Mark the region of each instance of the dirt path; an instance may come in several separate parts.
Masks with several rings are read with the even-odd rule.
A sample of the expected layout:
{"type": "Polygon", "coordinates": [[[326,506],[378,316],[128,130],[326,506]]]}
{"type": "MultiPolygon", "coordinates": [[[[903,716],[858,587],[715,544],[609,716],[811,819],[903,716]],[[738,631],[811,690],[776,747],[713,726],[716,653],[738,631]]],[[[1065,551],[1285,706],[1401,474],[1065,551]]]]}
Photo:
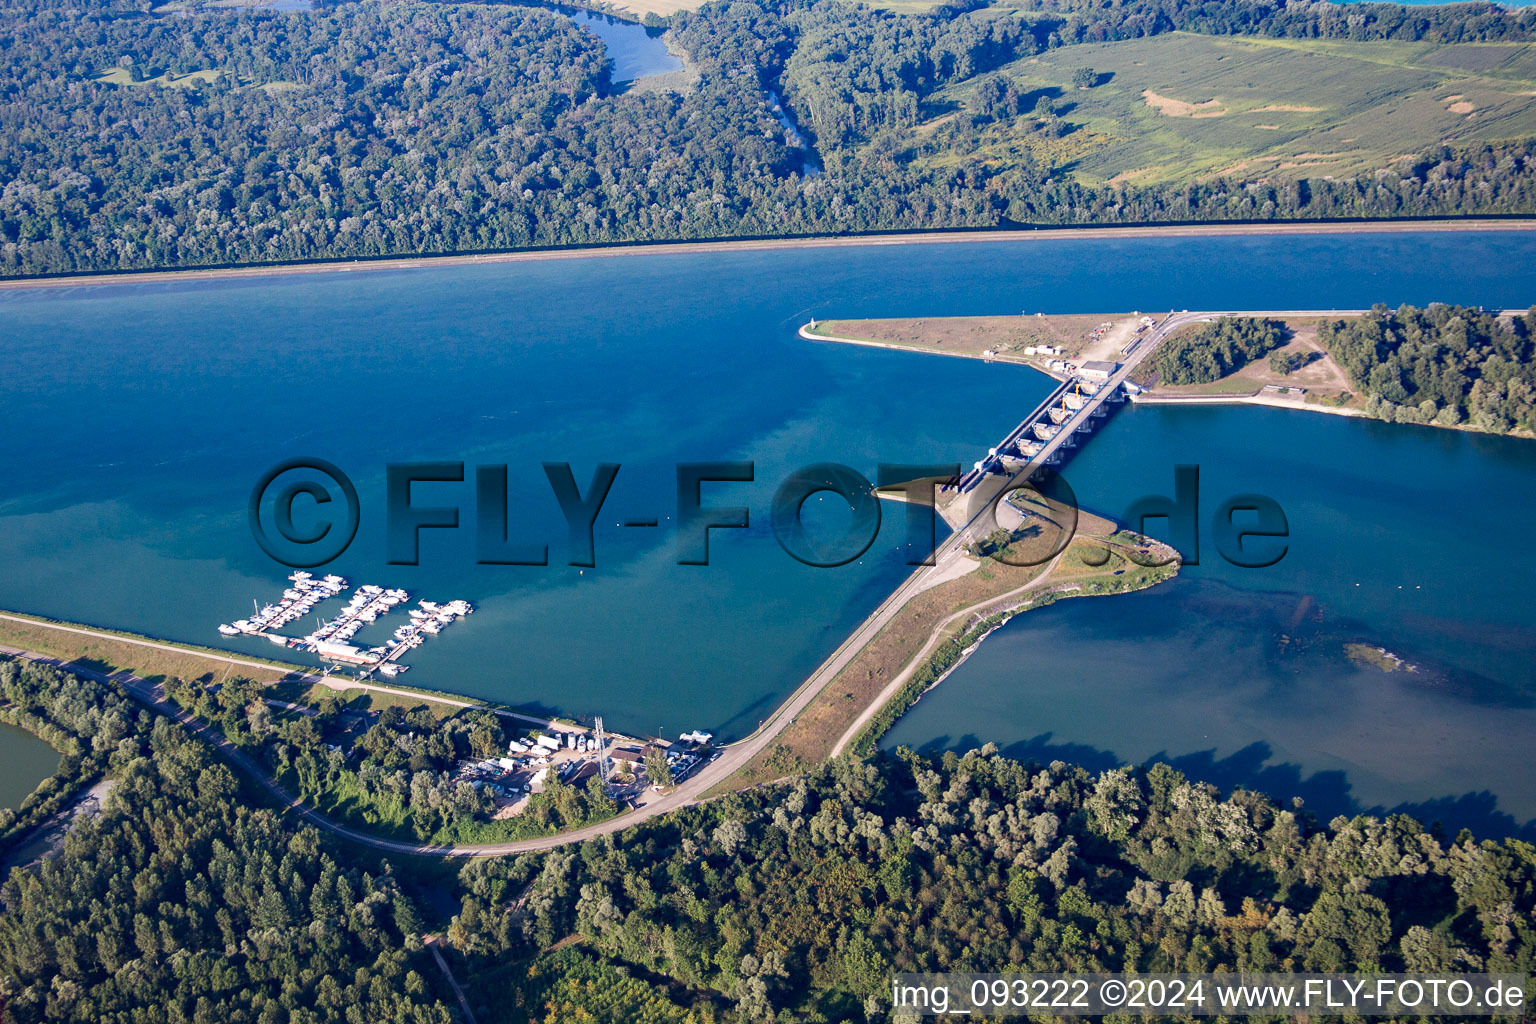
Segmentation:
{"type": "MultiPolygon", "coordinates": [[[[583,733],[590,731],[586,727],[539,717],[449,696],[402,689],[296,668],[288,670],[270,664],[87,628],[0,613],[0,620],[15,622],[29,627],[55,630],[61,632],[148,648],[190,657],[195,657],[230,666],[257,670],[265,677],[281,672],[280,678],[259,678],[255,680],[268,686],[279,682],[308,682],[322,684],[337,691],[360,690],[408,698],[462,708],[488,710],[500,716],[540,727],[583,733]]],[[[615,737],[626,741],[630,737],[615,737]]]]}
{"type": "Polygon", "coordinates": [[[1065,549],[1054,557],[1043,574],[1023,586],[978,605],[963,609],[940,620],[934,627],[928,639],[907,664],[859,715],[833,746],[830,757],[838,757],[855,740],[876,714],[889,704],[909,678],[922,666],[933,651],[945,639],[947,628],[963,618],[979,615],[983,617],[1017,603],[1017,598],[1051,584],[1050,578],[1065,553],[1065,549]]]}

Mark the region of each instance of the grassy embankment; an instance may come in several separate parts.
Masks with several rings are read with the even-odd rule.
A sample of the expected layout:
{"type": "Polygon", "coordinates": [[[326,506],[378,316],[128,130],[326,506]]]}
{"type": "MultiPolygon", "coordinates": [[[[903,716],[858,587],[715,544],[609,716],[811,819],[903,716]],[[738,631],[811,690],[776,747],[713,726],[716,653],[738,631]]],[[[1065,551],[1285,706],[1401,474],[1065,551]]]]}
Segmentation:
{"type": "MultiPolygon", "coordinates": [[[[237,677],[275,681],[268,691],[274,699],[314,706],[325,696],[338,696],[350,710],[378,710],[393,706],[406,711],[424,708],[440,720],[472,710],[437,698],[461,701],[475,708],[492,708],[496,705],[457,695],[414,690],[391,683],[389,689],[409,692],[395,693],[346,685],[355,681],[344,678],[324,682],[296,677],[311,672],[311,668],[188,645],[175,644],[121,631],[105,630],[6,611],[2,613],[29,621],[0,618],[0,644],[48,655],[74,667],[98,673],[128,672],[156,683],[177,678],[206,685],[237,677]],[[265,673],[249,664],[230,664],[231,657],[272,669],[265,673]],[[88,629],[111,636],[86,635],[69,629],[88,629]]],[[[530,819],[516,818],[493,821],[459,820],[437,827],[426,838],[415,833],[404,803],[366,799],[349,772],[324,789],[305,785],[291,771],[278,774],[278,781],[327,817],[402,841],[425,838],[435,842],[476,843],[539,837],[558,830],[530,819]]]]}
{"type": "MultiPolygon", "coordinates": [[[[107,674],[125,671],[156,683],[174,678],[210,684],[232,677],[246,677],[261,681],[282,680],[316,671],[315,668],[185,644],[167,642],[126,632],[52,620],[7,610],[5,614],[28,620],[0,619],[0,644],[45,654],[85,670],[107,674]],[[111,637],[94,636],[53,628],[57,626],[85,629],[111,637]],[[230,658],[259,665],[232,664],[230,658]]],[[[411,691],[411,697],[347,686],[348,677],[336,677],[329,684],[305,680],[287,680],[274,685],[272,697],[294,703],[316,704],[322,696],[337,695],[354,708],[376,710],[395,705],[407,710],[425,706],[441,719],[464,709],[432,699],[438,695],[479,704],[474,699],[417,690],[391,682],[390,688],[411,691]]]]}
{"type": "MultiPolygon", "coordinates": [[[[1017,61],[1000,70],[1024,98],[1022,115],[984,128],[978,150],[920,158],[938,164],[963,159],[1012,165],[1027,157],[1090,185],[1183,183],[1223,176],[1275,180],[1368,174],[1392,166],[1404,156],[1441,146],[1536,136],[1536,44],[1451,44],[1220,37],[1172,33],[1131,41],[1070,46],[1017,61]],[[1041,96],[1051,99],[1072,130],[1060,138],[1032,129],[1031,111],[1041,96]],[[1086,90],[1072,87],[1073,71],[1084,66],[1098,73],[1098,84],[1086,90]]],[[[912,131],[915,140],[940,128],[949,119],[967,116],[978,78],[941,91],[929,106],[936,115],[912,131]]]]}
{"type": "Polygon", "coordinates": [[[1041,368],[1053,358],[1025,356],[1025,348],[1049,345],[1063,348],[1062,359],[1099,358],[1095,345],[1090,332],[1105,322],[1121,325],[1135,318],[1128,314],[1045,314],[1027,312],[1016,315],[898,319],[832,319],[819,321],[806,333],[829,340],[848,340],[897,349],[907,349],[919,352],[1017,363],[1041,368]]]}
{"type": "MultiPolygon", "coordinates": [[[[1130,314],[1098,314],[995,316],[868,320],[847,319],[819,321],[812,334],[932,353],[979,358],[990,349],[998,361],[1016,362],[1040,368],[1050,359],[1024,357],[1023,348],[1044,344],[1063,346],[1065,360],[1101,359],[1118,362],[1123,344],[1130,339],[1124,328],[1130,314]],[[1090,336],[1093,329],[1106,322],[1117,325],[1098,340],[1090,336]]],[[[1217,381],[1196,385],[1154,387],[1154,397],[1217,396],[1245,397],[1260,395],[1267,384],[1304,389],[1305,393],[1294,398],[1297,407],[1355,408],[1364,404],[1343,371],[1316,339],[1319,317],[1285,319],[1291,338],[1278,352],[1308,356],[1311,362],[1287,375],[1271,369],[1267,358],[1256,360],[1217,381]]],[[[1139,372],[1139,381],[1146,384],[1152,369],[1150,359],[1139,372]]],[[[1202,325],[1189,325],[1172,336],[1198,331],[1202,325]]],[[[1266,392],[1268,401],[1282,401],[1286,396],[1266,392]]]]}
{"type": "MultiPolygon", "coordinates": [[[[1176,574],[1177,564],[1150,569],[1133,563],[1127,557],[1141,538],[1120,531],[1109,521],[1080,511],[1074,538],[1057,560],[1022,568],[998,560],[997,554],[1016,562],[1017,544],[980,559],[973,570],[916,595],[826,687],[771,746],[716,790],[716,794],[765,782],[801,771],[831,755],[838,742],[872,705],[880,705],[849,750],[868,753],[876,740],[920,695],[954,666],[985,634],[1014,615],[1064,598],[1116,593],[1151,586],[1176,574]],[[887,693],[906,672],[908,678],[893,692],[887,693]]],[[[1172,549],[1156,544],[1152,561],[1173,555],[1172,549]]],[[[1052,550],[1060,541],[1047,536],[1032,542],[1052,550]]]]}

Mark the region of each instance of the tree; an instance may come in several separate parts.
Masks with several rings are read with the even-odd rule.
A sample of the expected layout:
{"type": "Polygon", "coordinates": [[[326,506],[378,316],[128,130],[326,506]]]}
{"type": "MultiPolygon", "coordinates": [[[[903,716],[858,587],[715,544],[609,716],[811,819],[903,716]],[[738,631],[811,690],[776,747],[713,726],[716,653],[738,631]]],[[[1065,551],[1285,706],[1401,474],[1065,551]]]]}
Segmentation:
{"type": "Polygon", "coordinates": [[[1312,353],[1286,352],[1277,351],[1270,354],[1269,359],[1269,365],[1272,371],[1284,375],[1288,375],[1312,361],[1312,353]]]}
{"type": "Polygon", "coordinates": [[[1085,90],[1094,86],[1097,82],[1097,75],[1093,69],[1085,67],[1080,67],[1073,72],[1072,83],[1078,90],[1085,90]]]}
{"type": "Polygon", "coordinates": [[[1151,360],[1162,382],[1173,385],[1209,383],[1238,370],[1254,359],[1267,354],[1285,343],[1286,337],[1283,323],[1272,319],[1222,317],[1214,322],[1201,324],[1175,334],[1160,345],[1151,360]]]}
{"type": "Polygon", "coordinates": [[[660,747],[652,746],[645,752],[644,763],[647,774],[654,785],[665,787],[673,784],[673,776],[664,751],[660,747]]]}
{"type": "Polygon", "coordinates": [[[748,839],[748,833],[743,823],[734,819],[728,819],[717,826],[714,832],[714,840],[727,856],[734,856],[736,852],[748,839]]]}
{"type": "Polygon", "coordinates": [[[1536,346],[1530,317],[1505,319],[1478,309],[1435,304],[1424,310],[1406,306],[1394,311],[1379,305],[1363,318],[1321,323],[1317,337],[1367,399],[1366,412],[1388,421],[1430,423],[1448,426],[1469,422],[1480,429],[1499,432],[1536,427],[1536,346]]]}

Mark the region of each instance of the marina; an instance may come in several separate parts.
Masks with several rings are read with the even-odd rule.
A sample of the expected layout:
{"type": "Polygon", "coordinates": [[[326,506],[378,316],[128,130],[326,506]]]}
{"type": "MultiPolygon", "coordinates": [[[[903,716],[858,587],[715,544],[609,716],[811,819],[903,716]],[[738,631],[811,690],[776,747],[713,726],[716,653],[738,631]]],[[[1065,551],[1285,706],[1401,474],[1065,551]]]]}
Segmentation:
{"type": "Polygon", "coordinates": [[[692,774],[721,756],[711,733],[700,731],[684,733],[676,741],[635,739],[605,732],[600,716],[590,730],[577,726],[549,724],[548,728],[524,730],[509,741],[506,755],[460,761],[453,772],[455,781],[468,782],[477,790],[485,788],[496,798],[498,808],[520,814],[528,797],[541,792],[555,781],[570,786],[589,786],[593,777],[600,779],[607,795],[632,808],[650,799],[649,793],[660,793],[686,780],[692,774]],[[652,777],[651,758],[658,752],[665,761],[670,779],[652,777]]]}
{"type": "MultiPolygon", "coordinates": [[[[269,460],[285,403],[321,378],[347,381],[395,415],[326,418],[294,448],[345,455],[339,464],[378,487],[380,470],[368,451],[392,458],[494,451],[496,460],[534,468],[555,453],[532,409],[561,422],[591,424],[574,456],[615,460],[637,450],[636,437],[670,439],[633,456],[632,496],[614,492],[612,519],[675,511],[674,461],[723,452],[757,459],[758,484],[720,485],[721,502],[768,509],[776,481],[809,460],[921,463],[940,453],[968,469],[1057,386],[1050,379],[1010,364],[806,343],[786,328],[811,316],[938,317],[968,311],[1364,308],[1441,299],[1502,308],[1530,302],[1536,232],[1144,238],[1146,257],[1104,236],[547,261],[536,265],[435,266],[405,273],[323,273],[169,287],[137,280],[6,294],[13,332],[2,605],[65,620],[320,666],[316,657],[212,631],[292,584],[255,548],[242,515],[253,481],[269,460]],[[590,347],[611,304],[635,311],[626,343],[590,347]],[[92,382],[101,337],[119,337],[112,387],[92,382]],[[925,395],[920,428],[880,414],[901,396],[925,395]],[[526,331],[550,343],[507,348],[504,309],[518,308],[526,331]],[[370,328],[390,322],[393,350],[422,373],[380,359],[370,328]],[[181,374],[165,353],[222,369],[200,378],[181,374]],[[554,403],[532,381],[579,377],[554,403]],[[301,365],[258,361],[269,347],[305,354],[301,365]],[[201,459],[199,452],[263,452],[261,459],[201,459]],[[40,396],[67,391],[80,397],[69,410],[40,396]],[[462,339],[445,364],[445,337],[462,339]]],[[[900,740],[914,746],[973,732],[1002,746],[1051,729],[1057,744],[1089,744],[1133,756],[1115,723],[1143,728],[1150,752],[1217,749],[1219,758],[1250,742],[1270,742],[1277,762],[1341,773],[1363,803],[1530,792],[1529,773],[1473,755],[1518,749],[1536,649],[1528,620],[1528,558],[1510,561],[1508,509],[1521,507],[1536,480],[1528,441],[1250,406],[1119,406],[1061,470],[1090,509],[1118,514],[1142,494],[1172,494],[1172,464],[1200,463],[1204,509],[1230,494],[1265,491],[1282,504],[1299,543],[1277,567],[1259,571],[1201,565],[1236,590],[1296,592],[1357,637],[1471,680],[1479,701],[1440,690],[1435,718],[1483,730],[1480,747],[1402,744],[1401,762],[1424,763],[1415,779],[1387,779],[1395,758],[1333,760],[1302,722],[1315,701],[1290,703],[1239,730],[1240,708],[1188,737],[1119,698],[1077,718],[1013,696],[1030,683],[1005,665],[974,658],[913,712],[900,740]],[[1424,530],[1416,471],[1467,493],[1464,530],[1424,530]],[[1396,590],[1398,567],[1411,564],[1424,590],[1396,590]],[[1429,615],[1427,576],[1439,573],[1444,604],[1429,615]]],[[[883,530],[869,558],[835,571],[789,565],[769,530],[719,533],[718,568],[677,567],[667,529],[624,531],[599,515],[598,551],[612,569],[507,570],[434,556],[408,575],[386,564],[380,518],[365,519],[355,559],[310,571],[351,580],[337,598],[275,632],[301,637],[336,615],[362,582],[405,587],[413,593],[353,643],[363,648],[387,643],[417,599],[469,598],[478,616],[401,657],[408,673],[369,680],[578,715],[600,707],[609,726],[636,735],[712,728],[725,742],[756,727],[766,700],[781,700],[909,572],[900,529],[883,530]]],[[[1249,652],[1243,632],[1186,630],[1160,649],[1168,687],[1198,689],[1217,645],[1249,652]]],[[[1377,692],[1352,697],[1353,665],[1338,657],[1314,667],[1330,718],[1366,728],[1377,692]]],[[[1103,685],[1093,633],[1064,630],[1059,661],[1084,693],[1103,685]]],[[[562,538],[566,522],[551,502],[530,510],[521,532],[562,538]]],[[[1113,600],[1182,608],[1174,588],[1113,600]]],[[[1093,353],[1115,360],[1128,338],[1093,353]]],[[[1418,704],[1397,702],[1398,714],[1418,715],[1418,704]]]]}
{"type": "Polygon", "coordinates": [[[350,586],[346,579],[332,574],[316,580],[309,572],[297,571],[288,577],[292,585],[277,603],[263,606],[253,601],[254,616],[218,626],[221,636],[259,636],[278,646],[312,653],[329,664],[361,669],[360,679],[375,673],[394,678],[410,668],[399,660],[408,652],[423,645],[427,637],[438,635],[445,627],[473,612],[473,606],[465,600],[453,600],[442,604],[424,600],[408,612],[409,622],[394,630],[390,643],[363,648],[351,642],[358,633],[410,599],[408,591],[367,584],[359,587],[336,618],[319,621],[316,630],[300,638],[275,631],[300,619],[322,601],[339,595],[350,586]]]}

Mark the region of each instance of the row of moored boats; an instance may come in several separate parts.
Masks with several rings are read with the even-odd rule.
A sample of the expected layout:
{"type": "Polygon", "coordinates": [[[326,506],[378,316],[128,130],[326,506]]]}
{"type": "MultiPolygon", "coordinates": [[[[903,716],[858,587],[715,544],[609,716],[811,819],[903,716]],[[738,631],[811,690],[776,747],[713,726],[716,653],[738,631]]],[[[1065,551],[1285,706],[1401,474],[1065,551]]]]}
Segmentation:
{"type": "Polygon", "coordinates": [[[360,586],[335,618],[321,621],[313,632],[299,639],[272,632],[312,611],[319,602],[338,595],[350,585],[343,577],[332,575],[317,579],[309,572],[297,571],[288,578],[292,583],[279,602],[262,607],[256,602],[254,616],[217,627],[223,636],[260,635],[277,645],[305,650],[328,660],[360,667],[392,677],[408,669],[396,660],[409,650],[420,647],[428,636],[438,635],[447,625],[474,612],[468,601],[455,600],[440,604],[422,599],[409,613],[410,621],[395,630],[390,645],[360,648],[350,644],[357,633],[409,599],[408,591],[371,585],[360,586]]]}
{"type": "Polygon", "coordinates": [[[223,636],[254,635],[280,628],[301,618],[315,608],[322,601],[339,595],[349,585],[345,579],[334,574],[316,580],[309,572],[297,571],[288,578],[294,584],[284,591],[281,600],[274,604],[259,607],[259,602],[253,601],[254,614],[248,619],[242,619],[217,627],[223,636]]]}

